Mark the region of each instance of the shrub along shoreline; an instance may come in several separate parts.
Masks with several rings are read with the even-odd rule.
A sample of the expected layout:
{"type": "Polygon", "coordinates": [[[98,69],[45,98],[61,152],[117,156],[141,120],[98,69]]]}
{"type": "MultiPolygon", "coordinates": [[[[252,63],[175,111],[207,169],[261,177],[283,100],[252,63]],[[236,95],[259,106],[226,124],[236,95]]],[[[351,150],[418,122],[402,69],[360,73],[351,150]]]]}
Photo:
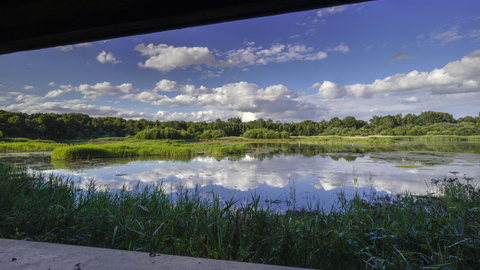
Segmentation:
{"type": "Polygon", "coordinates": [[[161,184],[132,190],[123,189],[119,192],[99,191],[92,180],[84,191],[68,179],[54,175],[46,176],[38,173],[28,174],[24,170],[7,166],[0,166],[0,237],[5,238],[47,242],[207,258],[321,269],[415,269],[423,267],[430,269],[473,269],[480,264],[479,214],[480,188],[471,185],[471,179],[466,178],[459,180],[456,176],[440,180],[432,179],[432,184],[441,195],[436,197],[432,194],[417,196],[406,193],[395,198],[374,195],[345,199],[341,193],[336,205],[326,212],[319,205],[305,209],[291,209],[285,213],[259,207],[260,197],[251,196],[250,201],[236,208],[234,199],[223,203],[214,193],[205,199],[199,187],[192,190],[181,189],[174,198],[163,190],[161,184]]]}

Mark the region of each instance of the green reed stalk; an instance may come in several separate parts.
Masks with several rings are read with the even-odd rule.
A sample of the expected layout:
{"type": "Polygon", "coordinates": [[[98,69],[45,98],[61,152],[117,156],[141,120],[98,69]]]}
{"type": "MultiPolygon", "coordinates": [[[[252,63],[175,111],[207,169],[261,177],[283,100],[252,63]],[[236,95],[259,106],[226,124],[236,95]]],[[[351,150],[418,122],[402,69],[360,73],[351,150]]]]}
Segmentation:
{"type": "Polygon", "coordinates": [[[402,194],[395,198],[376,195],[360,197],[349,200],[343,197],[327,212],[317,204],[316,209],[299,209],[280,212],[260,206],[260,196],[252,195],[251,202],[244,203],[231,200],[224,203],[214,194],[205,196],[200,187],[193,189],[178,187],[175,196],[171,196],[167,187],[161,183],[144,186],[137,185],[130,191],[125,186],[120,190],[100,190],[93,179],[80,187],[70,179],[54,175],[45,175],[38,173],[28,173],[23,169],[0,165],[0,237],[7,238],[179,255],[321,269],[475,269],[479,264],[480,253],[479,224],[480,189],[472,184],[469,178],[459,179],[455,177],[432,181],[435,193],[423,195],[402,194]]]}

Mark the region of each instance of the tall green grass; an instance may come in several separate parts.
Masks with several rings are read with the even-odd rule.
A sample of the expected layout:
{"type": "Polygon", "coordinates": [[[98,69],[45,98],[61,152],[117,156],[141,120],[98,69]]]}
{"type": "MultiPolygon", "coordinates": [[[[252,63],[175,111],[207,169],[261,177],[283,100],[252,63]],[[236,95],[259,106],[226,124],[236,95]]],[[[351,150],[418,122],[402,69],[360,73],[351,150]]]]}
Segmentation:
{"type": "Polygon", "coordinates": [[[363,137],[356,138],[352,138],[336,136],[329,136],[327,137],[308,137],[296,138],[296,140],[300,142],[311,143],[355,143],[378,144],[394,144],[399,142],[393,138],[389,137],[373,137],[361,138],[363,137]]]}
{"type": "Polygon", "coordinates": [[[200,188],[190,190],[182,189],[173,196],[165,192],[161,184],[143,187],[138,186],[132,190],[123,189],[117,192],[100,191],[92,180],[83,191],[69,179],[53,175],[29,174],[22,170],[2,165],[0,169],[0,237],[7,238],[128,250],[279,265],[328,269],[476,269],[480,264],[480,217],[479,212],[480,190],[465,179],[466,183],[455,177],[431,181],[438,194],[418,195],[404,194],[395,198],[375,195],[346,199],[341,193],[337,202],[329,211],[325,211],[318,205],[303,209],[291,209],[285,213],[259,207],[260,197],[252,196],[248,203],[240,204],[233,200],[223,202],[215,195],[204,196],[200,188]]]}
{"type": "Polygon", "coordinates": [[[18,142],[14,140],[13,142],[6,142],[0,141],[0,152],[8,152],[31,151],[50,151],[58,147],[64,146],[67,144],[57,143],[53,141],[45,140],[30,140],[22,141],[18,142]]]}
{"type": "Polygon", "coordinates": [[[105,137],[94,139],[89,140],[92,142],[110,141],[122,141],[135,140],[135,137],[131,136],[129,137],[105,137]]]}
{"type": "Polygon", "coordinates": [[[422,136],[397,136],[394,138],[398,140],[417,141],[450,141],[454,142],[459,141],[480,141],[480,136],[465,136],[445,135],[426,135],[422,136]]]}
{"type": "Polygon", "coordinates": [[[143,156],[193,156],[201,154],[221,155],[222,154],[240,154],[245,152],[245,145],[200,144],[173,143],[167,140],[149,140],[147,141],[138,141],[111,143],[98,145],[93,144],[68,146],[56,148],[51,155],[51,159],[62,159],[66,160],[96,158],[124,157],[143,156]]]}
{"type": "Polygon", "coordinates": [[[218,141],[238,142],[287,142],[291,141],[293,142],[297,140],[290,138],[281,138],[271,139],[267,139],[249,138],[239,137],[237,138],[232,138],[222,139],[218,139],[218,141]]]}

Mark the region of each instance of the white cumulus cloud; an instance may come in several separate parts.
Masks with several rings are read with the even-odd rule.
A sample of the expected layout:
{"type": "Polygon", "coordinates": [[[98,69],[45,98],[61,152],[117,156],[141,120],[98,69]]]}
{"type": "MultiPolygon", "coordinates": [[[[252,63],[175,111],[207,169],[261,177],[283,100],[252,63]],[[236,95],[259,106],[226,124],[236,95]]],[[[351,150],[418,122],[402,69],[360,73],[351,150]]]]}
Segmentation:
{"type": "Polygon", "coordinates": [[[172,98],[165,95],[159,95],[158,93],[147,91],[145,91],[138,94],[130,94],[119,97],[122,99],[129,99],[135,101],[140,101],[145,103],[149,103],[153,105],[159,106],[163,105],[171,107],[185,106],[189,106],[193,105],[197,102],[197,98],[190,95],[178,95],[172,98]]]}
{"type": "Polygon", "coordinates": [[[111,52],[107,53],[104,51],[103,51],[99,53],[96,58],[99,62],[103,64],[108,63],[116,64],[121,62],[122,61],[118,61],[111,52]]]}
{"type": "Polygon", "coordinates": [[[255,84],[244,82],[238,82],[224,85],[220,87],[213,89],[213,93],[199,96],[198,101],[199,106],[204,107],[221,107],[226,109],[244,112],[252,112],[265,110],[269,110],[268,104],[275,106],[271,103],[277,102],[280,107],[280,100],[289,100],[288,95],[292,94],[293,91],[282,85],[278,85],[270,86],[264,89],[262,89],[255,84]]]}
{"type": "Polygon", "coordinates": [[[395,91],[405,91],[426,88],[430,89],[430,93],[434,95],[475,92],[480,92],[480,50],[477,50],[457,61],[452,61],[440,69],[435,69],[430,72],[420,72],[415,70],[407,74],[403,73],[399,73],[385,78],[376,80],[371,84],[357,84],[341,86],[333,82],[325,81],[322,83],[316,83],[309,88],[310,89],[319,87],[316,96],[320,98],[336,99],[346,97],[360,97],[367,98],[377,93],[381,93],[395,91]]]}
{"type": "Polygon", "coordinates": [[[34,87],[30,85],[25,85],[23,88],[23,89],[28,90],[35,88],[34,87]]]}
{"type": "Polygon", "coordinates": [[[156,46],[151,43],[146,46],[143,43],[136,46],[135,50],[140,52],[142,56],[146,56],[150,58],[145,61],[145,63],[139,62],[137,66],[144,68],[153,68],[163,72],[167,72],[177,68],[185,68],[192,65],[203,64],[209,66],[213,66],[230,67],[236,65],[229,61],[216,60],[212,52],[206,47],[179,47],[169,46],[166,44],[160,44],[156,46]]]}
{"type": "MultiPolygon", "coordinates": [[[[219,67],[232,67],[236,66],[243,67],[250,65],[264,65],[271,62],[276,63],[280,63],[295,60],[319,60],[327,57],[327,53],[323,51],[315,51],[313,47],[308,47],[302,44],[284,44],[276,43],[268,48],[263,48],[262,46],[254,47],[255,42],[248,42],[246,48],[242,48],[230,50],[224,53],[216,52],[214,56],[213,52],[206,47],[175,47],[164,44],[155,45],[151,44],[147,46],[140,44],[134,48],[141,53],[140,55],[150,57],[144,63],[140,62],[137,65],[143,68],[153,68],[163,72],[168,72],[177,68],[186,68],[190,66],[194,66],[196,70],[201,70],[200,65],[219,67]],[[225,60],[219,60],[214,57],[225,57],[225,60]]],[[[344,53],[349,52],[349,47],[342,44],[329,51],[340,51],[344,53]]],[[[203,75],[202,78],[216,77],[220,75],[207,70],[203,75]]]]}
{"type": "Polygon", "coordinates": [[[21,101],[25,103],[26,104],[34,104],[43,101],[44,98],[39,96],[33,95],[29,95],[21,94],[17,96],[16,101],[21,101]]]}
{"type": "Polygon", "coordinates": [[[180,120],[187,121],[208,121],[206,122],[214,121],[218,118],[223,119],[227,119],[231,117],[238,117],[239,115],[234,112],[214,109],[210,110],[206,110],[188,113],[180,112],[175,112],[173,113],[166,111],[159,110],[153,117],[155,120],[166,121],[180,120]]]}
{"type": "Polygon", "coordinates": [[[175,91],[190,95],[199,95],[211,93],[214,91],[203,86],[201,86],[197,88],[196,89],[194,85],[180,85],[176,82],[165,79],[160,81],[159,81],[154,89],[154,91],[172,92],[176,92],[175,91]]]}
{"type": "Polygon", "coordinates": [[[75,88],[70,85],[60,85],[60,88],[62,89],[58,89],[50,91],[45,95],[45,98],[54,98],[62,96],[67,93],[73,90],[75,90],[75,88]]]}
{"type": "Polygon", "coordinates": [[[327,53],[322,51],[318,52],[313,52],[314,48],[312,47],[307,47],[304,45],[292,45],[274,44],[268,49],[261,50],[257,54],[259,58],[256,63],[262,64],[266,64],[270,62],[277,62],[275,63],[287,62],[293,60],[317,60],[322,59],[327,57],[327,53]]]}
{"type": "Polygon", "coordinates": [[[302,117],[310,118],[324,110],[317,105],[312,103],[312,97],[308,98],[299,93],[295,93],[290,89],[283,85],[275,85],[269,86],[263,89],[254,84],[246,82],[241,82],[226,84],[220,87],[208,89],[204,87],[196,88],[190,85],[181,85],[175,82],[166,80],[161,80],[155,89],[150,91],[145,91],[138,94],[130,94],[119,97],[122,99],[127,99],[144,102],[154,105],[163,105],[171,107],[184,106],[222,110],[230,112],[238,117],[247,118],[258,117],[280,119],[298,119],[302,117]],[[179,92],[180,94],[173,97],[157,94],[160,90],[167,92],[179,92]]]}
{"type": "Polygon", "coordinates": [[[82,84],[75,88],[75,90],[84,94],[84,98],[93,98],[98,97],[104,95],[114,95],[119,93],[123,93],[127,94],[131,91],[137,91],[133,87],[131,83],[125,83],[117,86],[113,86],[108,82],[104,82],[102,83],[98,83],[94,85],[82,84]]]}

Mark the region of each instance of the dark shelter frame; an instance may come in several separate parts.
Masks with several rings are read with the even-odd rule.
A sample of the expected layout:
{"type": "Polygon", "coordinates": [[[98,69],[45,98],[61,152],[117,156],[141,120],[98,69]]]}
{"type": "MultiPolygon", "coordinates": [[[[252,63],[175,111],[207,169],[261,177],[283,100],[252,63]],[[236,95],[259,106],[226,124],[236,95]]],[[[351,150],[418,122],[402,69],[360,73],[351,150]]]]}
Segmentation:
{"type": "Polygon", "coordinates": [[[0,55],[23,51],[116,38],[210,24],[260,17],[362,2],[371,0],[225,0],[203,0],[199,1],[185,0],[167,1],[161,0],[34,0],[17,0],[13,1],[0,1],[0,55]]]}

